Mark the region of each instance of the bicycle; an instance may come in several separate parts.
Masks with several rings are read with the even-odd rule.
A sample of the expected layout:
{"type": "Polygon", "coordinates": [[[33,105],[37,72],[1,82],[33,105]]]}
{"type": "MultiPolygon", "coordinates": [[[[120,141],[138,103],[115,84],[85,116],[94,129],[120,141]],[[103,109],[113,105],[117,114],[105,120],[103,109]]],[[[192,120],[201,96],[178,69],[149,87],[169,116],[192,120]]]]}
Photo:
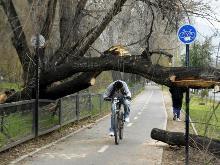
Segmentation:
{"type": "Polygon", "coordinates": [[[195,38],[195,34],[196,35],[193,31],[192,33],[192,29],[188,30],[190,31],[182,30],[184,31],[180,33],[179,36],[181,38],[185,40],[185,41],[189,41],[192,39],[190,38],[195,38]]]}
{"type": "Polygon", "coordinates": [[[123,138],[124,123],[125,121],[124,113],[124,109],[122,107],[121,109],[121,104],[122,104],[125,98],[123,97],[121,97],[117,96],[119,97],[114,97],[112,100],[111,98],[105,99],[112,102],[113,112],[113,124],[114,136],[115,144],[118,145],[119,143],[119,139],[122,140],[123,138]]]}

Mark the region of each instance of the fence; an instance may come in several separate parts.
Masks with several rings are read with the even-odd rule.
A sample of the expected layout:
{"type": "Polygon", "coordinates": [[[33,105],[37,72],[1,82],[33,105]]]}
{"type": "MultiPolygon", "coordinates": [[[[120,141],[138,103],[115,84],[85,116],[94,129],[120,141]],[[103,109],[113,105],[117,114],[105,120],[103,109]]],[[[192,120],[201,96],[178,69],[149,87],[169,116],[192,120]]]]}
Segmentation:
{"type": "MultiPolygon", "coordinates": [[[[97,115],[109,111],[110,107],[109,102],[104,102],[101,94],[75,94],[67,96],[55,101],[53,100],[39,100],[38,121],[37,120],[38,128],[38,132],[36,136],[35,131],[36,127],[35,116],[35,100],[28,100],[11,103],[1,104],[0,107],[0,152],[10,148],[16,145],[36,137],[37,136],[45,134],[57,129],[67,124],[84,118],[90,116],[97,115]]],[[[137,94],[144,88],[144,84],[138,84],[130,89],[133,96],[137,94]]]]}

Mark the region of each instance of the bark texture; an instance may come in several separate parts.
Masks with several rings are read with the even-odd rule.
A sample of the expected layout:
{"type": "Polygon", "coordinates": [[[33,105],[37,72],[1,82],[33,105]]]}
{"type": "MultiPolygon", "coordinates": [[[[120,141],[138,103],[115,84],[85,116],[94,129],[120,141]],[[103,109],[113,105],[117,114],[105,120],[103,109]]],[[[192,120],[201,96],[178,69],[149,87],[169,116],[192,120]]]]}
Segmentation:
{"type": "MultiPolygon", "coordinates": [[[[196,148],[200,150],[207,150],[211,153],[216,155],[216,156],[220,157],[220,141],[215,139],[211,139],[203,136],[201,136],[190,134],[189,137],[189,146],[196,148]]],[[[186,145],[185,141],[185,137],[184,133],[180,132],[171,132],[155,128],[151,130],[151,138],[157,140],[164,142],[170,145],[184,146],[186,145]]]]}

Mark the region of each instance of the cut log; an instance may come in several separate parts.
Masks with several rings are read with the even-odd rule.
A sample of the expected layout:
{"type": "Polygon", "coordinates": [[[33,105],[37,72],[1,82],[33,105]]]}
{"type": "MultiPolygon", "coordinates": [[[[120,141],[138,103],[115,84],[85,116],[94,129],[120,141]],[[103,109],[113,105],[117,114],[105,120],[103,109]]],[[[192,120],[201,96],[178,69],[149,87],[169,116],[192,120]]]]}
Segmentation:
{"type": "MultiPolygon", "coordinates": [[[[200,150],[204,150],[208,151],[213,154],[214,154],[219,157],[220,157],[220,141],[215,139],[212,139],[202,136],[190,134],[189,137],[189,146],[196,148],[200,150]]],[[[180,132],[171,132],[164,130],[159,129],[157,128],[153,128],[151,132],[151,138],[157,140],[164,142],[170,145],[184,146],[186,145],[185,141],[185,137],[184,133],[180,132]]]]}
{"type": "Polygon", "coordinates": [[[183,80],[185,79],[181,80],[172,82],[178,86],[188,86],[196,88],[208,88],[212,87],[216,85],[219,85],[219,82],[217,81],[208,80],[198,79],[190,79],[192,80],[187,79],[183,80]]]}

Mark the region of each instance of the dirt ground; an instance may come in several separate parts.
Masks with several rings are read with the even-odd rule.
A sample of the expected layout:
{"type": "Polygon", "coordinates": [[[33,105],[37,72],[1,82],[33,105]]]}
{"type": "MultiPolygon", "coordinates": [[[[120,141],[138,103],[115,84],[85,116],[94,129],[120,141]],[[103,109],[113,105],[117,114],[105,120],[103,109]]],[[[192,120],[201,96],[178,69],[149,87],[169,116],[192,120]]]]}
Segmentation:
{"type": "MultiPolygon", "coordinates": [[[[165,147],[164,145],[164,150],[163,154],[162,163],[164,165],[181,165],[185,164],[185,148],[183,147],[172,146],[166,145],[165,147]]],[[[181,122],[173,121],[172,116],[173,118],[172,111],[172,102],[171,97],[168,91],[165,90],[163,91],[164,95],[165,104],[166,108],[168,117],[167,124],[167,129],[168,131],[179,132],[185,132],[185,126],[184,119],[185,117],[182,113],[181,119],[182,121],[181,122]]],[[[217,158],[210,154],[203,152],[205,151],[200,151],[196,149],[190,147],[189,150],[189,164],[192,165],[206,165],[204,164],[215,165],[220,164],[220,159],[217,158]]]]}

